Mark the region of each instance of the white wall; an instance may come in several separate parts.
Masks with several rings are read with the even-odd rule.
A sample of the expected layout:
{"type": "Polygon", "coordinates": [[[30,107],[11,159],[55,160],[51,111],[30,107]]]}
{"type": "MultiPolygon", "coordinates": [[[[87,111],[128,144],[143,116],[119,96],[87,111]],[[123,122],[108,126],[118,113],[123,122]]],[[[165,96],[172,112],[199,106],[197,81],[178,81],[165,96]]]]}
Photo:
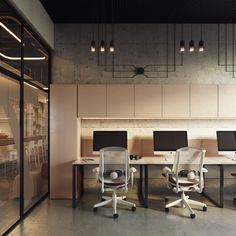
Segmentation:
{"type": "Polygon", "coordinates": [[[19,12],[22,16],[34,29],[47,43],[51,48],[54,48],[54,24],[51,19],[48,15],[46,11],[43,7],[39,0],[9,0],[9,1],[19,12]]]}

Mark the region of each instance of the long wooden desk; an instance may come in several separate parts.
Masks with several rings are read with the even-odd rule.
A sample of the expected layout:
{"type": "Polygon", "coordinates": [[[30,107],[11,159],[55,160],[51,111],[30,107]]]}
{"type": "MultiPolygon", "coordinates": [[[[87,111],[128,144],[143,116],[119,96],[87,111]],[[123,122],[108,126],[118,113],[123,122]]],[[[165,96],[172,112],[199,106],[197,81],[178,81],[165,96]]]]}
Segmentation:
{"type": "MultiPolygon", "coordinates": [[[[139,166],[140,170],[140,174],[138,184],[138,194],[141,202],[144,207],[148,207],[148,167],[151,165],[160,165],[164,167],[166,165],[173,165],[174,158],[170,157],[166,158],[162,156],[153,156],[151,157],[143,157],[139,160],[131,160],[129,165],[139,166]]],[[[72,163],[72,170],[73,174],[72,179],[72,207],[75,208],[81,195],[83,194],[84,186],[84,166],[92,165],[99,166],[99,157],[82,157],[72,163]],[[78,184],[80,184],[80,191],[78,195],[78,184]],[[80,178],[78,183],[78,172],[80,178]]],[[[220,171],[220,175],[219,202],[218,202],[211,197],[207,195],[206,190],[206,185],[202,194],[217,206],[222,208],[224,205],[224,166],[232,165],[236,165],[236,161],[230,159],[223,156],[219,156],[217,157],[205,157],[204,166],[213,165],[218,166],[220,171]]]]}

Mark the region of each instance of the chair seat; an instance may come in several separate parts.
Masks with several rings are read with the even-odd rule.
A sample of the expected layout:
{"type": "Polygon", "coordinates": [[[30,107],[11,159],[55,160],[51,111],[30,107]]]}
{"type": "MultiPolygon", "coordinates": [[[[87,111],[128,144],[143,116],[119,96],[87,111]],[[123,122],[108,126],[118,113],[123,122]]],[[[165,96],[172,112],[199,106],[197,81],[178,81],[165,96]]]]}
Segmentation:
{"type": "MultiPolygon", "coordinates": [[[[199,182],[198,179],[193,180],[191,181],[186,177],[180,177],[178,178],[179,184],[179,186],[188,187],[194,186],[198,185],[199,182]]],[[[171,184],[175,186],[176,186],[176,179],[173,175],[169,175],[169,179],[168,179],[171,184]]]]}
{"type": "MultiPolygon", "coordinates": [[[[125,186],[125,182],[123,178],[119,178],[115,180],[111,180],[110,178],[104,178],[104,186],[107,187],[113,186],[118,187],[123,187],[125,186]]],[[[99,182],[102,183],[102,179],[100,178],[99,177],[99,182]]]]}

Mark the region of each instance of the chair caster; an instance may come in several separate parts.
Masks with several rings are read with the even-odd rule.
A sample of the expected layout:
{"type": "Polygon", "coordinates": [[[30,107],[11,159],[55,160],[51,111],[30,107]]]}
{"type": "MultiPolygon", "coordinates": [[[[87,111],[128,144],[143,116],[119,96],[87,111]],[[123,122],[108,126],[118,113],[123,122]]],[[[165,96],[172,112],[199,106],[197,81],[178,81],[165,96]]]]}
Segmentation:
{"type": "Polygon", "coordinates": [[[207,207],[205,205],[202,210],[205,211],[207,211],[207,207]]]}
{"type": "Polygon", "coordinates": [[[117,214],[113,214],[113,218],[115,219],[118,218],[119,215],[116,213],[117,214]]]}
{"type": "Polygon", "coordinates": [[[165,208],[165,212],[169,213],[167,212],[169,212],[169,208],[165,208]]]}
{"type": "Polygon", "coordinates": [[[194,214],[190,214],[190,218],[193,219],[197,216],[194,214]]]}
{"type": "Polygon", "coordinates": [[[136,211],[136,206],[132,206],[131,210],[134,211],[136,211]]]}
{"type": "Polygon", "coordinates": [[[97,212],[97,207],[94,207],[93,210],[93,212],[97,212]]]}

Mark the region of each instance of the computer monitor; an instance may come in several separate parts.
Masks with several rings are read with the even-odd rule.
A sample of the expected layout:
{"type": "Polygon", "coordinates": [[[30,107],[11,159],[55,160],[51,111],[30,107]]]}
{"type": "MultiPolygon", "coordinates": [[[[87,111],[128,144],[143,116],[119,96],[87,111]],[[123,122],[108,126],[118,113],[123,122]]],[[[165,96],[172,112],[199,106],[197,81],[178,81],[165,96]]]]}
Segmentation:
{"type": "Polygon", "coordinates": [[[120,147],[127,148],[127,131],[94,131],[93,134],[93,154],[97,155],[98,154],[100,149],[105,147],[116,146],[120,147]]]}
{"type": "Polygon", "coordinates": [[[182,147],[186,147],[188,146],[187,131],[153,131],[154,149],[154,155],[170,155],[175,154],[175,151],[180,148],[182,147]]]}
{"type": "Polygon", "coordinates": [[[216,131],[217,136],[218,154],[220,155],[224,155],[229,157],[236,158],[236,131],[216,131]]]}

